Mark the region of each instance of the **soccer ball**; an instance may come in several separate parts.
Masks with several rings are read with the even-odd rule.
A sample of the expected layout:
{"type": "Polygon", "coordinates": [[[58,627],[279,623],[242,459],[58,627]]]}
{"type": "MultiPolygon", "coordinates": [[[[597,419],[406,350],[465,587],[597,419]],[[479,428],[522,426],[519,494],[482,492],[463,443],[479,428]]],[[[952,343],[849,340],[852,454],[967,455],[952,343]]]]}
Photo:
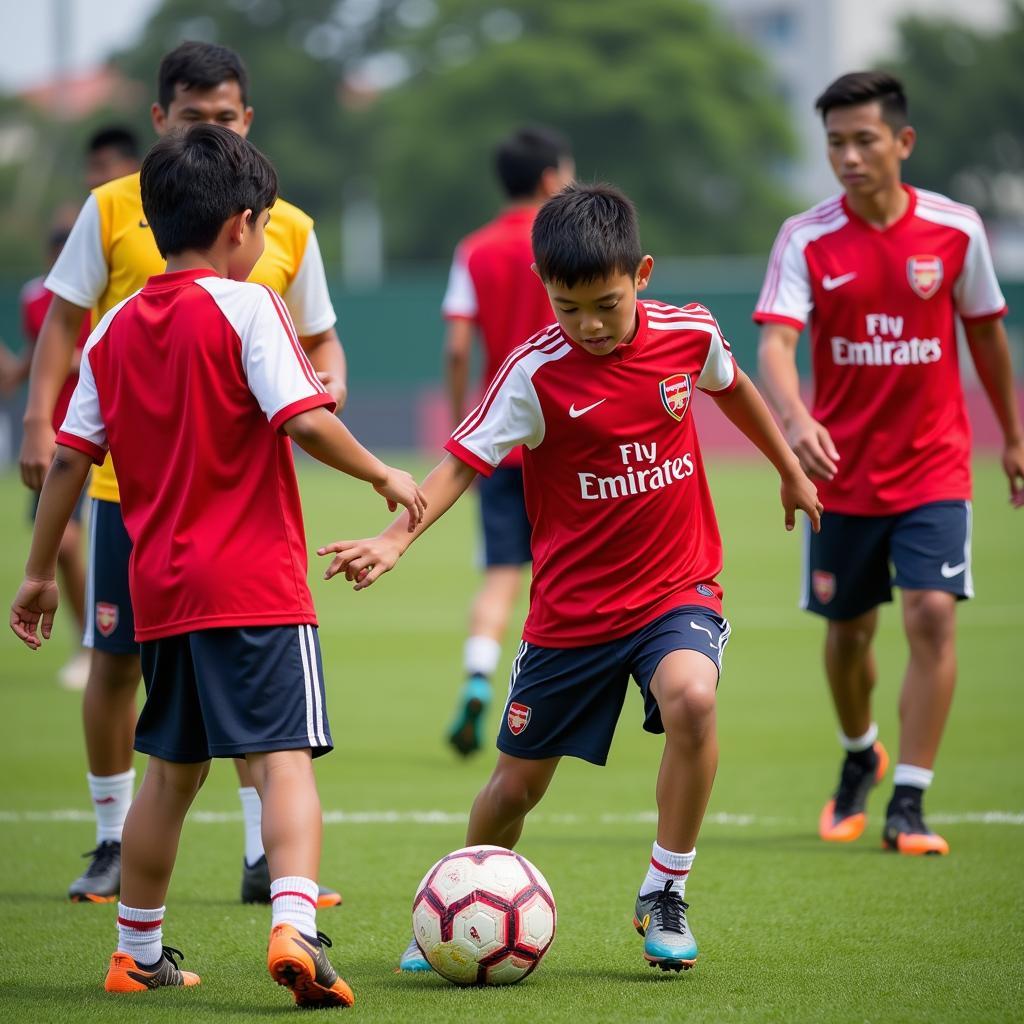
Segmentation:
{"type": "Polygon", "coordinates": [[[556,909],[552,893],[542,874],[525,857],[504,848],[484,845],[460,849],[446,856],[431,867],[420,884],[413,905],[413,933],[421,950],[433,969],[449,980],[459,985],[499,985],[517,983],[533,971],[550,948],[555,933],[556,909]]]}

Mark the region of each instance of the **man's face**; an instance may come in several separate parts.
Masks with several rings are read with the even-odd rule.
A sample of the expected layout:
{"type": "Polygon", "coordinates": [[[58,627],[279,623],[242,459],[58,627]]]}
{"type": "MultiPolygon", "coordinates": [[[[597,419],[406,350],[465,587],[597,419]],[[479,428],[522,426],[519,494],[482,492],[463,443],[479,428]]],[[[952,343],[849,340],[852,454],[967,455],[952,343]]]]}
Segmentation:
{"type": "Polygon", "coordinates": [[[234,249],[229,260],[227,278],[238,281],[246,281],[263,253],[265,245],[265,228],[271,217],[269,209],[255,214],[250,213],[240,225],[239,244],[234,249]]]}
{"type": "Polygon", "coordinates": [[[139,169],[139,162],[136,158],[124,155],[117,148],[110,146],[87,153],[85,165],[85,176],[86,186],[90,191],[108,182],[133,173],[139,169]]]}
{"type": "Polygon", "coordinates": [[[883,119],[880,101],[874,101],[862,105],[831,109],[826,116],[825,125],[829,161],[836,177],[849,197],[870,196],[882,189],[891,188],[900,181],[902,163],[911,153],[915,138],[914,130],[907,126],[896,131],[883,119]]]}
{"type": "Polygon", "coordinates": [[[151,116],[155,132],[161,136],[172,130],[186,128],[198,123],[217,124],[230,129],[245,137],[248,133],[253,115],[253,108],[244,106],[239,82],[229,79],[209,89],[189,89],[180,84],[176,85],[173,99],[165,110],[157,102],[151,106],[151,116]]]}
{"type": "Polygon", "coordinates": [[[634,275],[618,274],[578,284],[570,288],[556,281],[544,282],[558,323],[568,337],[586,351],[599,356],[608,355],[621,345],[630,341],[635,333],[637,293],[647,286],[653,264],[651,256],[645,256],[634,275]]]}

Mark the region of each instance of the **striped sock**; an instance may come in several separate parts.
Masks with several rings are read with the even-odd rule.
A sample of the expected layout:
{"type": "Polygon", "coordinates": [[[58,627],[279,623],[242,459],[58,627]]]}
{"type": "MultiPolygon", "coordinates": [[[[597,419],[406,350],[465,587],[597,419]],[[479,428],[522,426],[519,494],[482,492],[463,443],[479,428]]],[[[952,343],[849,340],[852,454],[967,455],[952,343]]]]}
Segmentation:
{"type": "Polygon", "coordinates": [[[672,881],[672,890],[678,893],[681,898],[684,897],[686,880],[696,854],[695,848],[688,853],[676,853],[661,847],[656,841],[652,849],[652,854],[647,874],[640,890],[642,896],[664,889],[666,882],[672,881]]]}
{"type": "Polygon", "coordinates": [[[312,939],[317,935],[316,924],[316,911],[319,892],[317,882],[300,876],[287,876],[271,881],[272,927],[282,924],[290,924],[305,936],[312,939]]]}
{"type": "Polygon", "coordinates": [[[97,776],[87,772],[87,781],[96,817],[96,839],[97,845],[105,841],[121,842],[124,821],[132,800],[136,770],[132,768],[125,772],[107,776],[97,776]]]}
{"type": "Polygon", "coordinates": [[[140,967],[151,967],[160,961],[162,954],[162,929],[165,907],[152,909],[132,908],[119,902],[117,923],[119,936],[117,949],[133,958],[140,967]]]}

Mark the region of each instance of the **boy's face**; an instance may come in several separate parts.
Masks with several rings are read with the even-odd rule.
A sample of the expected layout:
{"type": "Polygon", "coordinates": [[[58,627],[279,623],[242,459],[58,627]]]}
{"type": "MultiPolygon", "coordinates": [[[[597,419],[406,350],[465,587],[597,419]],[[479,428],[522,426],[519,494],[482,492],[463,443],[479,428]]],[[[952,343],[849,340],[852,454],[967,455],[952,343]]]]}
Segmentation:
{"type": "Polygon", "coordinates": [[[236,216],[231,223],[231,235],[234,245],[229,260],[227,277],[236,281],[246,281],[263,253],[265,244],[265,228],[271,217],[270,210],[263,210],[257,214],[247,211],[236,216]]]}
{"type": "Polygon", "coordinates": [[[209,89],[189,89],[179,83],[175,87],[174,96],[166,110],[155,102],[151,108],[151,117],[155,132],[161,136],[172,130],[186,128],[198,123],[217,124],[230,129],[245,137],[249,132],[254,110],[243,103],[241,89],[237,80],[229,79],[209,89]]]}
{"type": "Polygon", "coordinates": [[[113,180],[133,173],[139,169],[139,161],[133,157],[127,156],[111,145],[91,152],[86,156],[85,167],[85,175],[86,187],[91,190],[113,180]]]}
{"type": "Polygon", "coordinates": [[[829,111],[825,119],[829,162],[837,179],[851,198],[873,195],[881,189],[890,188],[901,180],[901,163],[911,154],[915,138],[914,128],[907,126],[896,131],[883,119],[881,102],[873,101],[859,106],[836,108],[829,111]]]}
{"type": "Polygon", "coordinates": [[[621,345],[632,340],[636,329],[636,311],[637,293],[647,286],[653,266],[653,257],[645,256],[634,274],[618,274],[577,284],[570,288],[557,281],[544,281],[557,321],[567,336],[584,350],[598,356],[608,355],[621,345]]]}

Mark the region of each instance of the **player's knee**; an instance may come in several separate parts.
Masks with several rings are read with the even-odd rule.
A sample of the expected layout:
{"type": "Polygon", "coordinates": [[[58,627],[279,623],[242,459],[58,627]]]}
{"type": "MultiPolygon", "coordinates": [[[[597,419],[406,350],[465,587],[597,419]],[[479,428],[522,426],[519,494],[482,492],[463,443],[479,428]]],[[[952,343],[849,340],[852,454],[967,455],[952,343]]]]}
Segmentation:
{"type": "Polygon", "coordinates": [[[937,591],[914,591],[905,593],[904,619],[908,638],[912,643],[935,647],[941,647],[953,640],[955,624],[955,598],[949,594],[937,591]]]}
{"type": "Polygon", "coordinates": [[[487,800],[493,811],[503,818],[510,819],[518,818],[527,813],[538,803],[544,790],[532,784],[529,779],[516,773],[504,771],[497,774],[489,781],[487,789],[487,800]]]}
{"type": "Polygon", "coordinates": [[[662,720],[667,736],[674,741],[698,743],[704,740],[713,727],[716,704],[715,686],[707,680],[685,677],[661,688],[658,700],[662,720]]]}
{"type": "Polygon", "coordinates": [[[134,696],[135,690],[141,678],[141,672],[138,656],[133,654],[115,654],[94,649],[91,658],[88,686],[90,690],[113,696],[127,694],[134,696]]]}
{"type": "Polygon", "coordinates": [[[874,633],[874,622],[863,617],[844,621],[833,621],[829,623],[828,632],[828,639],[831,646],[842,656],[848,658],[855,658],[863,656],[870,647],[874,633]]]}

